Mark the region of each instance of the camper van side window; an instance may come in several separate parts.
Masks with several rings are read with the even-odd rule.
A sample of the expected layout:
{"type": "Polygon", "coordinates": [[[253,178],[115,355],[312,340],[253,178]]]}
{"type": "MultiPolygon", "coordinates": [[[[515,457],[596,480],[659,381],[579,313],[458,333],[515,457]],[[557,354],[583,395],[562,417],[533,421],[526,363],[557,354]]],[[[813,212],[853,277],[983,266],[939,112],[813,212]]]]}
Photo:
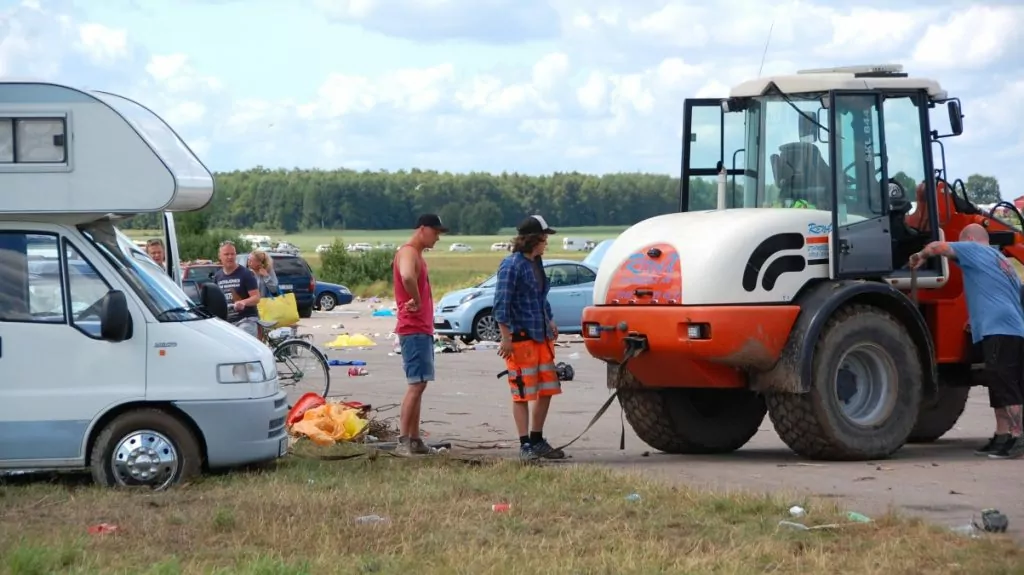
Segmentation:
{"type": "Polygon", "coordinates": [[[64,304],[57,236],[46,234],[35,234],[20,232],[0,232],[0,275],[3,279],[0,283],[0,322],[15,322],[65,324],[64,304]]]}
{"type": "Polygon", "coordinates": [[[100,339],[100,330],[98,312],[96,304],[112,289],[88,260],[70,242],[64,242],[68,274],[68,291],[71,309],[71,322],[74,327],[86,335],[96,339],[100,339]]]}
{"type": "Polygon", "coordinates": [[[54,164],[67,162],[66,117],[0,117],[0,164],[54,164]]]}

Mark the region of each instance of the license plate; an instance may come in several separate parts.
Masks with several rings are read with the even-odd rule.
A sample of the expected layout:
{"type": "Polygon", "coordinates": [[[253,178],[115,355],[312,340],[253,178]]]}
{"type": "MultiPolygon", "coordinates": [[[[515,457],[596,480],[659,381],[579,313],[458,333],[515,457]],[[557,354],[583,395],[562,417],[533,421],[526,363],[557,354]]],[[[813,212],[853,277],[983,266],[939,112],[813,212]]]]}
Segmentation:
{"type": "Polygon", "coordinates": [[[280,284],[279,287],[280,289],[291,290],[293,289],[293,285],[291,284],[280,284]]]}
{"type": "Polygon", "coordinates": [[[434,316],[434,323],[437,324],[443,324],[444,322],[444,320],[442,316],[434,316]]]}
{"type": "Polygon", "coordinates": [[[283,457],[287,454],[289,441],[287,436],[280,440],[279,449],[279,457],[283,457]]]}

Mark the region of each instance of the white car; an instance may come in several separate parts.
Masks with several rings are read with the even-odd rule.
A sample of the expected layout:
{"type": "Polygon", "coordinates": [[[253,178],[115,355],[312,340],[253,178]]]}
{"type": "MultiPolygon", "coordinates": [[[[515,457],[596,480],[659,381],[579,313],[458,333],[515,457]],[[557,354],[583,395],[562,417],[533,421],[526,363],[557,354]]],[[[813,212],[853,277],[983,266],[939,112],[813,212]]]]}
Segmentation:
{"type": "Polygon", "coordinates": [[[320,244],[315,248],[316,253],[323,253],[329,250],[331,246],[328,244],[320,244]]]}
{"type": "Polygon", "coordinates": [[[512,248],[512,244],[509,242],[496,242],[490,246],[490,251],[494,252],[495,251],[510,251],[512,248]]]}
{"type": "Polygon", "coordinates": [[[463,243],[454,243],[450,245],[449,251],[454,252],[471,252],[472,250],[471,246],[463,243]]]}

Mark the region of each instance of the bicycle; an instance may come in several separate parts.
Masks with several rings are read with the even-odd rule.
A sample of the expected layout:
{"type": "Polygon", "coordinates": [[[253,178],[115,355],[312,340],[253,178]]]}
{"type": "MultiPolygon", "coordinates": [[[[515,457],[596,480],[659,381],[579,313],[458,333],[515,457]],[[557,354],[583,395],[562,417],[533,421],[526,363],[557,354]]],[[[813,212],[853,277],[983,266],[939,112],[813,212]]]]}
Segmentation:
{"type": "MultiPolygon", "coordinates": [[[[308,391],[313,391],[326,398],[330,390],[330,368],[327,356],[312,343],[312,334],[299,335],[295,326],[274,329],[277,323],[258,320],[259,340],[271,349],[278,365],[278,375],[280,387],[296,387],[301,381],[308,380],[312,383],[320,372],[323,376],[323,387],[321,393],[319,384],[313,383],[308,391]],[[313,364],[304,369],[296,365],[304,359],[312,358],[313,364]]],[[[294,398],[289,397],[289,409],[302,394],[294,398]]]]}

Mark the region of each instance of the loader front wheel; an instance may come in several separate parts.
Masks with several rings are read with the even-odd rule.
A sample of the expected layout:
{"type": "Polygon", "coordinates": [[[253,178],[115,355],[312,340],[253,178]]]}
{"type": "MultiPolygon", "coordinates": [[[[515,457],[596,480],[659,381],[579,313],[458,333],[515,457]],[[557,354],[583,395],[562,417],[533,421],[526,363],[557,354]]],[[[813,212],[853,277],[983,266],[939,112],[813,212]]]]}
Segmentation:
{"type": "Polygon", "coordinates": [[[905,328],[891,315],[874,306],[853,305],[838,311],[828,322],[815,346],[813,357],[811,386],[808,393],[774,393],[766,396],[769,414],[781,439],[795,452],[810,459],[833,460],[869,460],[889,457],[906,443],[917,418],[921,397],[923,374],[915,343],[905,328]]]}
{"type": "Polygon", "coordinates": [[[762,396],[744,389],[677,389],[619,388],[619,400],[627,421],[640,439],[654,449],[673,454],[716,454],[732,452],[744,446],[758,430],[766,414],[766,407],[762,396]]]}

